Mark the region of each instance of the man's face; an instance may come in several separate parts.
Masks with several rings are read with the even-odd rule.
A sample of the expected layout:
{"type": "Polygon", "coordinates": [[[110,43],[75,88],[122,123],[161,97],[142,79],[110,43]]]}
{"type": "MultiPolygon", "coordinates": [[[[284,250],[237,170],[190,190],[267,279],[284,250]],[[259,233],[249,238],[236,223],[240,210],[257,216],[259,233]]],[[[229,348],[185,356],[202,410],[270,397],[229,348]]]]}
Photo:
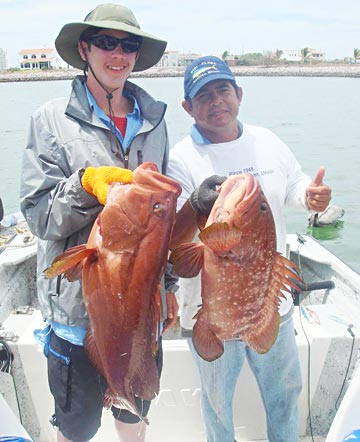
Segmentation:
{"type": "MultiPolygon", "coordinates": [[[[79,42],[79,49],[83,59],[85,60],[85,50],[86,52],[87,59],[99,81],[110,91],[119,87],[119,85],[123,84],[133,70],[137,57],[138,52],[128,53],[123,51],[120,44],[113,50],[108,51],[97,47],[93,44],[89,44],[84,42],[79,42]]],[[[116,30],[109,30],[105,29],[100,31],[97,35],[109,35],[121,39],[129,36],[129,34],[125,32],[116,30]]],[[[90,82],[93,75],[90,68],[88,74],[90,82]]]]}
{"type": "MultiPolygon", "coordinates": [[[[194,118],[197,125],[202,131],[206,137],[210,132],[214,134],[237,130],[237,117],[242,96],[242,92],[241,88],[235,89],[231,82],[224,80],[214,80],[203,87],[191,101],[183,101],[183,108],[194,118]]],[[[212,140],[212,136],[208,139],[212,140]]]]}

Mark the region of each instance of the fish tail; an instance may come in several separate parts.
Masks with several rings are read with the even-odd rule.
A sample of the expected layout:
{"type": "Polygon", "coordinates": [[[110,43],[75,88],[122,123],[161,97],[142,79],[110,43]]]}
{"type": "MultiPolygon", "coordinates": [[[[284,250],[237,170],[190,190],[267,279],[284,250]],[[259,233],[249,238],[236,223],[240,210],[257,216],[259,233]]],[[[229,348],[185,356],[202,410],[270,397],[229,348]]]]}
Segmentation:
{"type": "Polygon", "coordinates": [[[135,401],[134,397],[130,400],[125,399],[117,397],[111,392],[109,388],[105,392],[103,404],[104,408],[109,409],[114,406],[116,408],[120,410],[126,410],[135,415],[146,424],[149,425],[149,421],[147,417],[143,416],[141,411],[138,407],[135,401]]]}

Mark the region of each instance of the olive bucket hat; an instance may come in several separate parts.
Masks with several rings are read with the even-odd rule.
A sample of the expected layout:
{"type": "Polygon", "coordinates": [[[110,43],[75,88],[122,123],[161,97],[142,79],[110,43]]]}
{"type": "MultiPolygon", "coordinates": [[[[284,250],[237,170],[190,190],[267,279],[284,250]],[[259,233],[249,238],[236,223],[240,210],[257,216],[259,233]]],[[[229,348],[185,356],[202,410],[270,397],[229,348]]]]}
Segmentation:
{"type": "Polygon", "coordinates": [[[153,66],[159,61],[165,50],[167,42],[156,37],[141,30],[140,26],[131,10],[124,6],[113,4],[103,4],[98,6],[86,16],[83,22],[71,23],[64,25],[55,41],[55,47],[60,56],[70,65],[81,70],[85,68],[85,63],[80,56],[78,49],[78,42],[83,31],[91,27],[95,27],[114,30],[118,30],[142,37],[142,44],[133,71],[143,71],[153,66]]]}

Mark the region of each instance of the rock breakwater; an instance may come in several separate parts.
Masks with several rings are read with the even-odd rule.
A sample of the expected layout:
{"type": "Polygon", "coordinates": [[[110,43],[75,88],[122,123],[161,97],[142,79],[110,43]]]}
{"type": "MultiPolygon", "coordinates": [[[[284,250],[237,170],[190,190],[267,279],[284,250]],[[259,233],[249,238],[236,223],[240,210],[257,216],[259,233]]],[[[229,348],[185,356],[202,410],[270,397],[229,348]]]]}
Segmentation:
{"type": "MultiPolygon", "coordinates": [[[[231,68],[236,76],[288,76],[311,77],[337,77],[360,78],[360,63],[358,64],[313,65],[263,66],[237,66],[231,68]]],[[[59,80],[69,80],[82,73],[79,69],[54,69],[52,70],[29,70],[23,71],[19,70],[13,71],[8,70],[0,72],[0,82],[9,82],[59,80]]],[[[143,72],[132,73],[131,77],[183,77],[184,73],[184,68],[163,68],[155,67],[143,72]]]]}

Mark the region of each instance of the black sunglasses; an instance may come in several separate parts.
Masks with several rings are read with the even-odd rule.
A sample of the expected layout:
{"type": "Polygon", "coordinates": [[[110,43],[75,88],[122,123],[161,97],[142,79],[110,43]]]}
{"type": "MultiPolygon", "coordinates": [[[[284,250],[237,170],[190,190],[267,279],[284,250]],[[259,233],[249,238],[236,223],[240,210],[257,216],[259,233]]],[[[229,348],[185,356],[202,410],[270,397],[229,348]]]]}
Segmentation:
{"type": "Polygon", "coordinates": [[[123,52],[128,53],[132,53],[136,52],[140,49],[142,41],[141,37],[136,37],[132,36],[120,39],[109,35],[94,35],[96,36],[89,37],[86,41],[91,44],[103,50],[112,51],[120,44],[123,52]]]}

